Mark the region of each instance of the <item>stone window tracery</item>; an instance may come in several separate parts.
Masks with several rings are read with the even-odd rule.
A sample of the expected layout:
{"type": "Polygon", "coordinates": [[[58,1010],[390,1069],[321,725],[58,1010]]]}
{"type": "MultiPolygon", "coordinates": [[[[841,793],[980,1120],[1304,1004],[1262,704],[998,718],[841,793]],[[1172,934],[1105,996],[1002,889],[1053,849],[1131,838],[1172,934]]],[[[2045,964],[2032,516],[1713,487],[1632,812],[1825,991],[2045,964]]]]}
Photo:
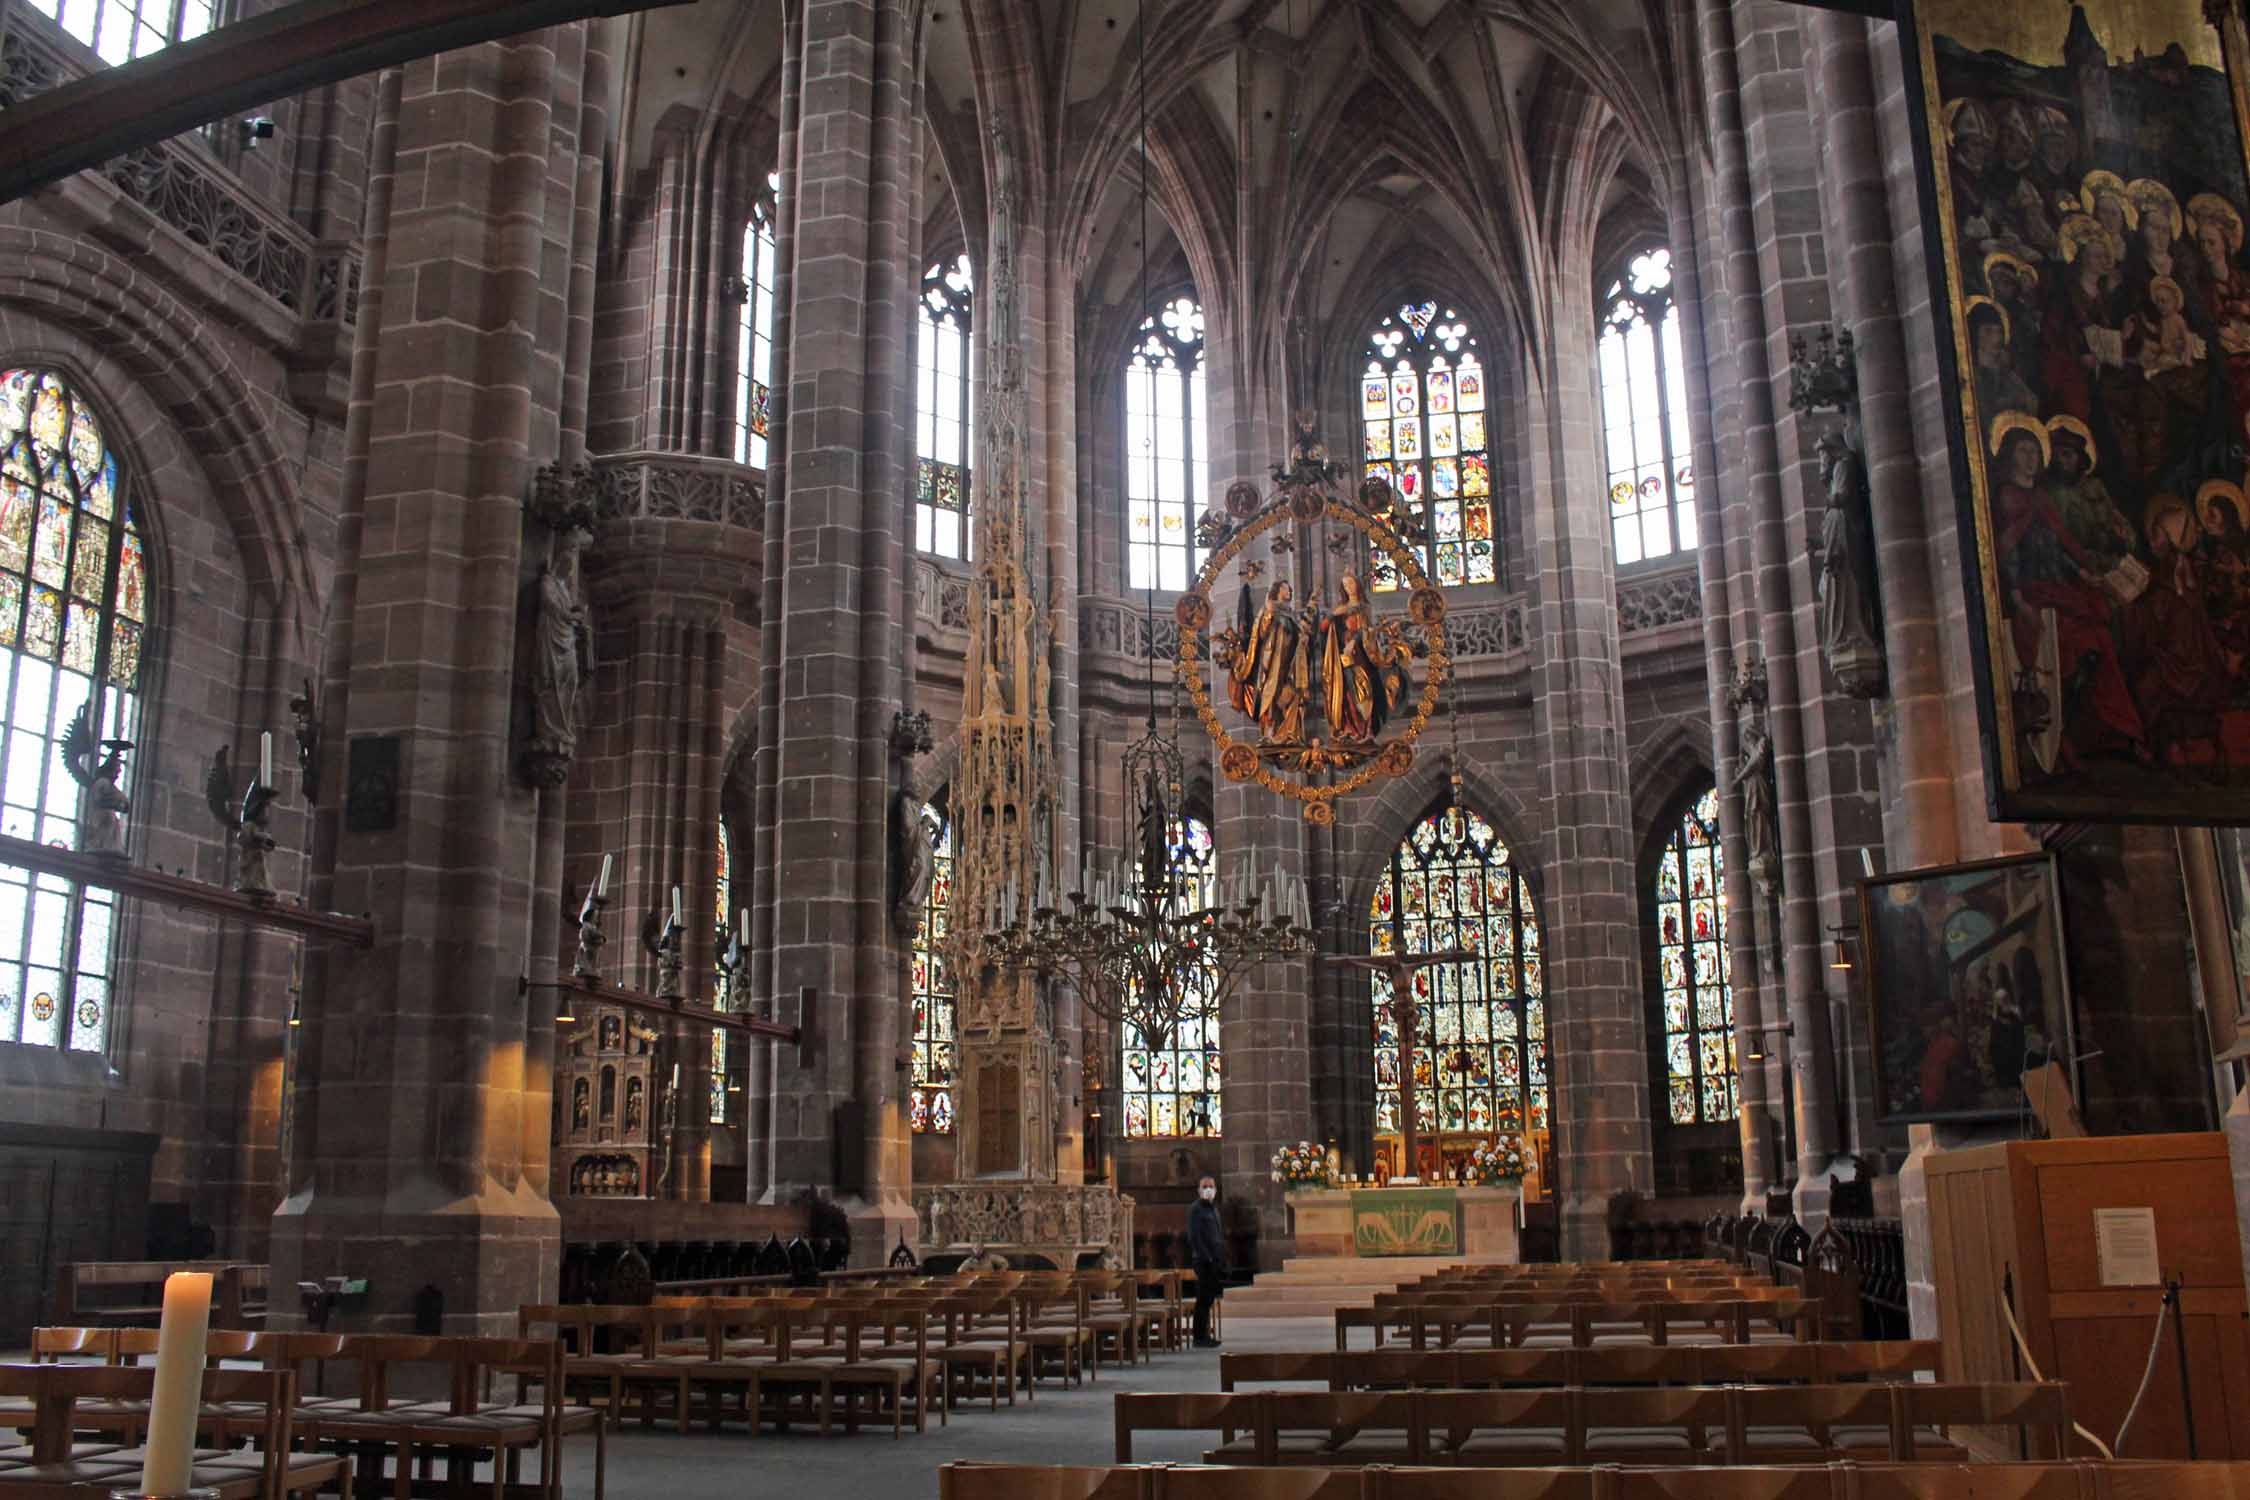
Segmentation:
{"type": "Polygon", "coordinates": [[[918,551],[952,560],[968,557],[970,548],[968,508],[974,414],[972,320],[974,281],[969,258],[964,252],[949,263],[935,263],[924,274],[918,320],[916,533],[918,551]]]}
{"type": "Polygon", "coordinates": [[[1196,521],[1209,503],[1208,431],[1205,411],[1204,314],[1194,298],[1180,295],[1143,321],[1127,363],[1125,388],[1128,581],[1134,591],[1153,587],[1175,592],[1185,589],[1202,563],[1203,551],[1195,542],[1196,521]]]}
{"type": "MultiPolygon", "coordinates": [[[[1360,383],[1364,475],[1390,482],[1405,510],[1430,530],[1422,564],[1440,585],[1494,583],[1498,579],[1488,424],[1488,387],[1473,334],[1457,310],[1426,299],[1403,304],[1372,331],[1360,383]]],[[[1397,571],[1378,555],[1370,565],[1371,588],[1382,593],[1402,586],[1397,571]]]]}
{"type": "Polygon", "coordinates": [[[737,393],[734,454],[736,462],[760,469],[768,468],[776,248],[774,229],[774,194],[778,192],[779,174],[768,174],[766,195],[754,208],[744,232],[740,283],[744,297],[737,340],[737,393]]]}
{"type": "MultiPolygon", "coordinates": [[[[1370,946],[1373,954],[1411,954],[1466,949],[1482,958],[1430,965],[1414,970],[1416,1011],[1415,1084],[1418,1129],[1437,1138],[1548,1129],[1549,1082],[1542,937],[1531,897],[1506,845],[1487,821],[1472,810],[1450,805],[1430,813],[1398,845],[1377,885],[1370,909],[1370,946]]],[[[1386,978],[1373,975],[1377,1136],[1399,1135],[1400,1039],[1386,978]]]]}
{"type": "Polygon", "coordinates": [[[1599,350],[1600,398],[1616,561],[1622,565],[1668,556],[1697,546],[1693,461],[1687,425],[1687,403],[1669,249],[1658,247],[1636,255],[1605,297],[1599,350]]]}
{"type": "MultiPolygon", "coordinates": [[[[1167,1038],[1151,1038],[1129,1023],[1125,1027],[1122,1078],[1127,1138],[1218,1136],[1221,1132],[1222,1058],[1219,1016],[1205,991],[1184,997],[1177,1029],[1167,1038]]],[[[1168,850],[1174,882],[1173,910],[1187,912],[1207,908],[1216,902],[1215,844],[1207,822],[1187,814],[1169,819],[1168,850]]]]}
{"type": "Polygon", "coordinates": [[[953,1130],[956,996],[943,951],[952,881],[954,848],[950,821],[938,803],[923,809],[921,830],[933,849],[932,875],[911,951],[910,991],[913,1005],[912,1056],[909,1103],[911,1128],[918,1133],[947,1134],[953,1130]]]}
{"type": "Polygon", "coordinates": [[[56,20],[62,29],[110,65],[122,64],[176,42],[192,39],[212,29],[219,19],[219,0],[27,0],[28,9],[56,20]]]}
{"type": "MultiPolygon", "coordinates": [[[[131,740],[139,729],[141,669],[151,606],[149,568],[135,507],[89,402],[58,371],[0,367],[0,727],[0,832],[66,848],[75,842],[79,788],[57,755],[58,741],[98,683],[100,735],[131,740]]],[[[107,1040],[118,911],[113,893],[22,870],[0,867],[0,1041],[99,1053],[107,1040]]],[[[136,770],[129,756],[121,785],[130,795],[136,770]]]]}
{"type": "Polygon", "coordinates": [[[1652,878],[1659,972],[1657,989],[1667,1090],[1667,1118],[1676,1125],[1732,1121],[1737,1116],[1737,1073],[1732,1016],[1731,972],[1716,789],[1714,785],[1687,807],[1659,855],[1652,878]]]}

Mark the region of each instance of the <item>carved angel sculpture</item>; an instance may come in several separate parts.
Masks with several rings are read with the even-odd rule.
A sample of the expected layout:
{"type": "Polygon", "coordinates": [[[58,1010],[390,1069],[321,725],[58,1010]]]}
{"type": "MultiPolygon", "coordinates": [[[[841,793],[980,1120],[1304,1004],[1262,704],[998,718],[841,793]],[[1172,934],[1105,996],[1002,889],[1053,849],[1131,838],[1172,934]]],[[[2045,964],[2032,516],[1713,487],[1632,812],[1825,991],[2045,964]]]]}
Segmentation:
{"type": "Polygon", "coordinates": [[[124,754],[134,748],[133,742],[121,739],[99,739],[92,725],[91,700],[81,706],[64,733],[61,749],[66,769],[81,789],[77,818],[78,847],[82,852],[121,855],[124,850],[124,816],[129,802],[120,785],[124,754]]]}

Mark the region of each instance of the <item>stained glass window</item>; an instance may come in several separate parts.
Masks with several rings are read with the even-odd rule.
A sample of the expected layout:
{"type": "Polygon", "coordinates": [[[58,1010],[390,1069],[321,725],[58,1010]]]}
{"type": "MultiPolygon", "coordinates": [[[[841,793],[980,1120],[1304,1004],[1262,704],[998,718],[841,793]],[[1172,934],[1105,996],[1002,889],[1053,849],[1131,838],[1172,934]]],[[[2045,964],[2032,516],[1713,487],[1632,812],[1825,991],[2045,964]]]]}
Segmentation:
{"type": "MultiPolygon", "coordinates": [[[[1219,1017],[1206,987],[1184,996],[1179,1024],[1170,1037],[1153,1038],[1128,1024],[1124,1038],[1122,1085],[1128,1137],[1218,1136],[1221,1129],[1222,1062],[1219,1017]]],[[[1169,908],[1182,914],[1208,908],[1216,902],[1214,843],[1208,825],[1193,816],[1170,819],[1168,844],[1175,885],[1169,908]]]]}
{"type": "MultiPolygon", "coordinates": [[[[1426,816],[1396,848],[1371,904],[1371,952],[1410,954],[1466,950],[1482,957],[1425,966],[1413,971],[1416,1010],[1414,1080],[1418,1131],[1433,1136],[1548,1129],[1549,1078],[1541,933],[1529,891],[1493,827],[1473,811],[1449,806],[1426,816]]],[[[1400,1037],[1387,980],[1373,976],[1377,1134],[1399,1133],[1400,1037]]]]}
{"type": "MultiPolygon", "coordinates": [[[[1422,563],[1439,585],[1493,583],[1497,577],[1486,376],[1477,353],[1477,342],[1459,313],[1430,299],[1405,304],[1380,322],[1371,337],[1361,383],[1364,473],[1392,484],[1405,511],[1429,530],[1422,563]]],[[[1397,571],[1378,555],[1369,569],[1374,591],[1390,591],[1402,586],[1397,571]]]]}
{"type": "Polygon", "coordinates": [[[969,553],[968,507],[973,414],[973,356],[970,336],[974,286],[969,257],[964,253],[949,264],[933,264],[924,275],[918,327],[916,547],[922,552],[949,558],[965,558],[969,553]]]}
{"type": "Polygon", "coordinates": [[[1618,564],[1627,564],[1692,549],[1697,543],[1693,465],[1687,425],[1687,404],[1669,250],[1657,247],[1635,257],[1607,295],[1599,351],[1601,399],[1611,515],[1618,564]]]}
{"type": "Polygon", "coordinates": [[[1736,1063],[1732,1019],[1731,976],[1716,787],[1705,791],[1686,811],[1659,858],[1653,880],[1664,1056],[1670,1121],[1684,1125],[1733,1120],[1737,1113],[1736,1063]]]}
{"type": "MultiPolygon", "coordinates": [[[[56,371],[0,369],[0,668],[6,692],[0,700],[0,832],[65,848],[75,843],[79,788],[58,757],[57,743],[97,683],[102,684],[98,713],[102,736],[133,739],[139,725],[139,678],[151,606],[149,568],[135,508],[124,492],[121,472],[89,404],[56,371]]],[[[0,867],[0,1040],[99,1052],[107,1039],[117,909],[112,893],[21,870],[0,867]]],[[[128,758],[123,785],[129,794],[133,768],[128,758]]]]}
{"type": "Polygon", "coordinates": [[[933,806],[923,812],[922,832],[931,842],[934,856],[932,878],[912,948],[910,984],[913,1008],[913,1049],[909,1099],[912,1130],[940,1134],[953,1130],[955,1046],[955,992],[942,952],[953,873],[953,843],[949,821],[933,806]]]}
{"type": "Polygon", "coordinates": [[[157,51],[170,43],[200,36],[217,24],[218,0],[28,0],[28,9],[58,20],[63,30],[94,51],[103,62],[115,65],[157,51]]]}
{"type": "MultiPolygon", "coordinates": [[[[731,865],[731,839],[722,821],[716,828],[715,929],[715,952],[724,953],[732,936],[731,865]]],[[[727,1122],[727,1095],[728,1033],[724,1027],[712,1026],[711,1038],[709,1121],[715,1125],[727,1122]]],[[[722,971],[715,976],[714,992],[716,1007],[721,1010],[732,1010],[732,979],[722,971]]]]}
{"type": "Polygon", "coordinates": [[[757,204],[744,233],[740,279],[744,298],[737,343],[737,406],[735,426],[735,460],[763,470],[768,464],[775,270],[774,205],[772,195],[778,191],[777,171],[767,178],[768,195],[757,204]]]}
{"type": "Polygon", "coordinates": [[[1205,417],[1204,314],[1193,298],[1179,296],[1143,322],[1128,363],[1126,383],[1126,431],[1129,584],[1135,590],[1153,587],[1175,592],[1185,589],[1202,562],[1202,550],[1195,545],[1195,526],[1209,499],[1207,422],[1205,417]]]}

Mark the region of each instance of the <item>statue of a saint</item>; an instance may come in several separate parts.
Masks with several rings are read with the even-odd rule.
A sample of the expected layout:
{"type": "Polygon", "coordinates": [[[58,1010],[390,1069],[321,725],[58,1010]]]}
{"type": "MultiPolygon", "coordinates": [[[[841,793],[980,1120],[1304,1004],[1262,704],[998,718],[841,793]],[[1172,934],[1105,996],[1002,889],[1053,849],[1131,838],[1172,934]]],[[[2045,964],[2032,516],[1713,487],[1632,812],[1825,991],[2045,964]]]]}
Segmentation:
{"type": "Polygon", "coordinates": [[[990,201],[990,239],[988,261],[991,268],[992,298],[991,310],[993,347],[1005,350],[1016,349],[1018,328],[1016,315],[1018,212],[1015,165],[1007,133],[997,122],[991,130],[992,170],[990,201]]]}
{"type": "Polygon", "coordinates": [[[1884,677],[1867,484],[1863,461],[1840,431],[1830,430],[1818,443],[1827,504],[1813,554],[1819,600],[1818,626],[1821,650],[1842,687],[1857,697],[1879,694],[1884,677]]]}
{"type": "Polygon", "coordinates": [[[892,809],[894,850],[899,876],[893,912],[893,929],[902,942],[910,942],[919,928],[934,876],[935,856],[932,827],[919,799],[904,788],[895,795],[892,809]]]}
{"type": "Polygon", "coordinates": [[[528,775],[537,786],[560,786],[566,779],[577,740],[580,689],[593,668],[591,627],[583,599],[580,561],[583,550],[592,540],[592,533],[573,517],[550,536],[549,557],[539,577],[531,684],[533,726],[525,757],[528,775]]]}
{"type": "Polygon", "coordinates": [[[1310,680],[1308,644],[1301,624],[1291,605],[1293,590],[1287,581],[1274,583],[1230,666],[1230,698],[1258,724],[1267,743],[1293,744],[1302,740],[1310,680]]]}
{"type": "Polygon", "coordinates": [[[1778,889],[1781,853],[1773,777],[1773,759],[1770,735],[1755,715],[1746,714],[1734,782],[1741,800],[1742,822],[1749,868],[1759,886],[1770,895],[1778,889]]]}
{"type": "Polygon", "coordinates": [[[1339,580],[1340,599],[1321,623],[1323,710],[1334,740],[1349,744],[1367,744],[1379,737],[1395,704],[1385,683],[1380,640],[1372,624],[1361,584],[1355,572],[1345,571],[1339,580]]]}

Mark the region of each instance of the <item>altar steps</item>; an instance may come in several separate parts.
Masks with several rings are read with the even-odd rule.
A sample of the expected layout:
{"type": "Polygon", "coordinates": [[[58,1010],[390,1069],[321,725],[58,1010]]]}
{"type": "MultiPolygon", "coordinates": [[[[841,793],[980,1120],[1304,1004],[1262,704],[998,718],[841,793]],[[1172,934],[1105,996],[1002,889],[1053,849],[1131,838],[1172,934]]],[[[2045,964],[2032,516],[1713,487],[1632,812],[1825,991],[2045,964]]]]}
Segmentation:
{"type": "Polygon", "coordinates": [[[1319,1256],[1287,1258],[1280,1271],[1259,1273],[1250,1285],[1231,1289],[1225,1295],[1224,1317],[1266,1318],[1328,1316],[1338,1307],[1369,1307],[1378,1293],[1394,1292],[1414,1280],[1449,1267],[1498,1261],[1494,1258],[1467,1255],[1427,1257],[1383,1257],[1319,1256]]]}

